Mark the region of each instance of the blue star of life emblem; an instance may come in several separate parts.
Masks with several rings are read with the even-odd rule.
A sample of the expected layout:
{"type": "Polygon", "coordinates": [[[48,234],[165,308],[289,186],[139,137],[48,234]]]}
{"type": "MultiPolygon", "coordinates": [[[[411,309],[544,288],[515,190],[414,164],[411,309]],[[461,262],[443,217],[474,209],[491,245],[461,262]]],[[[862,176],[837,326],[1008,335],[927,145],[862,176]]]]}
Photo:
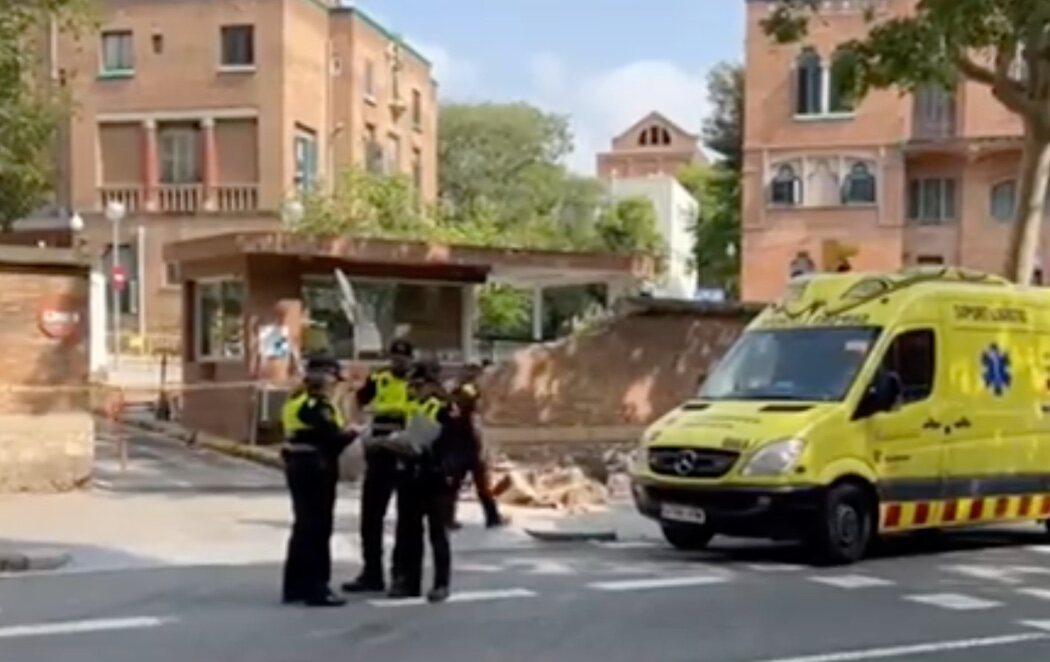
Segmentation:
{"type": "Polygon", "coordinates": [[[1009,355],[999,348],[997,344],[993,343],[981,354],[981,362],[983,370],[982,378],[986,388],[993,392],[995,396],[1002,396],[1011,384],[1010,360],[1009,355]]]}

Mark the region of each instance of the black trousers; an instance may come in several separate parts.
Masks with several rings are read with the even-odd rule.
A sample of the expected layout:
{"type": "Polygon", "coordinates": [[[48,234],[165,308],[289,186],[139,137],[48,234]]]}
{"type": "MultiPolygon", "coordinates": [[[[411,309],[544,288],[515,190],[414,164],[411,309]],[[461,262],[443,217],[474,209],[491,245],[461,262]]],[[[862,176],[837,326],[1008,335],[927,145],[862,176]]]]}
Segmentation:
{"type": "Polygon", "coordinates": [[[398,489],[398,500],[397,543],[395,553],[395,564],[399,572],[398,580],[409,592],[419,593],[422,584],[425,528],[428,535],[433,557],[435,587],[449,587],[451,571],[451,549],[448,536],[447,517],[452,496],[449,479],[444,473],[432,468],[410,467],[403,472],[398,489]]]}
{"type": "Polygon", "coordinates": [[[285,452],[283,456],[287,483],[291,496],[294,520],[288,545],[283,577],[283,597],[287,600],[301,600],[326,595],[331,577],[331,563],[330,540],[332,535],[338,473],[337,463],[316,452],[285,452]]]}
{"type": "Polygon", "coordinates": [[[450,525],[456,521],[456,513],[458,500],[462,485],[467,475],[471,475],[477,497],[482,507],[487,526],[498,526],[502,519],[498,509],[498,505],[492,493],[488,468],[486,463],[479,453],[472,460],[470,464],[457,470],[452,477],[451,491],[447,511],[447,520],[450,525]]]}
{"type": "Polygon", "coordinates": [[[385,574],[383,567],[383,527],[385,517],[398,482],[398,460],[393,454],[382,449],[377,449],[366,454],[366,468],[362,488],[361,500],[360,529],[364,567],[361,574],[362,579],[383,583],[385,574]]]}

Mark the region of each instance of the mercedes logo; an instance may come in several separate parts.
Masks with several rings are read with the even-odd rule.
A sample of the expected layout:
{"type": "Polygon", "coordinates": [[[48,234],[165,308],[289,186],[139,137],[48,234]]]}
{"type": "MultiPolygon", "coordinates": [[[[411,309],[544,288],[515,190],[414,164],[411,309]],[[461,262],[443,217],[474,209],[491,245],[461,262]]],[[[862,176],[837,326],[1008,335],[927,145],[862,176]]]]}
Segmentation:
{"type": "Polygon", "coordinates": [[[691,450],[685,450],[680,453],[674,463],[674,469],[677,474],[681,476],[688,476],[694,471],[698,458],[697,454],[691,450]]]}

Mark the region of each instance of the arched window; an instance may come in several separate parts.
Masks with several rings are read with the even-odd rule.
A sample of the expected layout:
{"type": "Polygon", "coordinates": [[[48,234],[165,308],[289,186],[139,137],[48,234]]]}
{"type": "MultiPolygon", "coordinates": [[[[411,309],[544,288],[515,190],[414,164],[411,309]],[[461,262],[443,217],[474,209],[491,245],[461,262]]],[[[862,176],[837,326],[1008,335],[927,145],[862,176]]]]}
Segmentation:
{"type": "Polygon", "coordinates": [[[1012,180],[1008,180],[997,184],[991,187],[990,196],[990,211],[993,218],[999,221],[1005,222],[1009,222],[1013,220],[1016,212],[1016,182],[1012,180]]]}
{"type": "Polygon", "coordinates": [[[801,53],[796,62],[796,115],[813,115],[822,113],[823,81],[823,70],[820,56],[811,48],[806,48],[801,53]]]}
{"type": "Polygon", "coordinates": [[[661,142],[662,145],[671,145],[671,139],[669,131],[665,128],[661,128],[660,132],[661,142]]]}
{"type": "Polygon", "coordinates": [[[851,166],[843,181],[842,199],[844,204],[874,204],[876,200],[876,179],[867,163],[863,162],[855,162],[851,166]]]}
{"type": "Polygon", "coordinates": [[[642,131],[639,137],[639,146],[649,146],[649,137],[650,133],[648,129],[642,131]]]}
{"type": "Polygon", "coordinates": [[[829,79],[828,102],[828,113],[851,113],[854,109],[854,95],[849,83],[849,72],[847,68],[849,64],[843,55],[836,55],[833,59],[828,72],[829,79]]]}
{"type": "Polygon", "coordinates": [[[794,167],[790,164],[781,164],[777,168],[770,187],[770,198],[773,205],[795,206],[801,202],[801,181],[794,167]]]}

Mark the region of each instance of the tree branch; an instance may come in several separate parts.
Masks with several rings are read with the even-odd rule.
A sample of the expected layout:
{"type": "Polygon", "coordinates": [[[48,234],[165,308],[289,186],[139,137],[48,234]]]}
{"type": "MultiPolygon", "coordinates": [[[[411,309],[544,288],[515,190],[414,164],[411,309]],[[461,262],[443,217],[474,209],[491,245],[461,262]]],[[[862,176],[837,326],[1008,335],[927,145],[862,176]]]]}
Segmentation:
{"type": "Polygon", "coordinates": [[[1012,59],[1010,48],[999,48],[996,55],[995,71],[977,63],[965,54],[958,54],[955,59],[956,66],[967,78],[990,87],[995,97],[1010,110],[1024,117],[1025,121],[1035,125],[1042,131],[1050,131],[1050,126],[1039,105],[1031,100],[1025,93],[1024,89],[1009,77],[1009,69],[1012,59]]]}

